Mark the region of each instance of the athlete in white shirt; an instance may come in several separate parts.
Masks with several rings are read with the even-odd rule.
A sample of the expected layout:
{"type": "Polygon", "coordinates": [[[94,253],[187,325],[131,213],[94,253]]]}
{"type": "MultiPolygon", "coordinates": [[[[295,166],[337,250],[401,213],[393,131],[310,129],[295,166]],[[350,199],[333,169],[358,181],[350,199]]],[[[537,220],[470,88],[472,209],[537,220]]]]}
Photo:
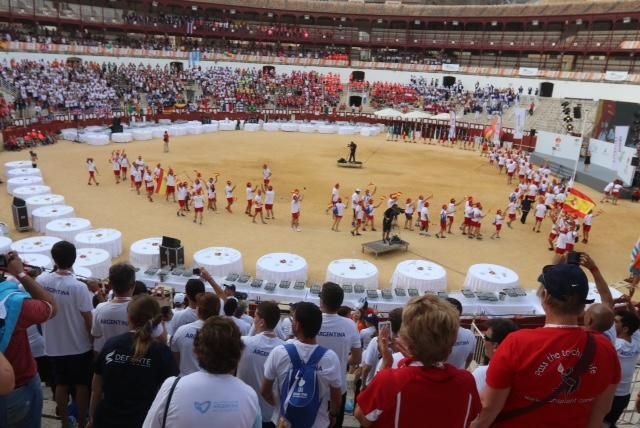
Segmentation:
{"type": "Polygon", "coordinates": [[[267,164],[263,164],[263,168],[262,172],[263,178],[263,183],[264,187],[268,187],[270,183],[270,181],[272,177],[272,171],[269,169],[267,164]]]}
{"type": "Polygon", "coordinates": [[[216,207],[217,198],[217,194],[216,189],[217,179],[218,175],[216,173],[215,177],[210,177],[206,184],[207,196],[207,210],[217,211],[217,205],[216,207]]]}
{"type": "Polygon", "coordinates": [[[500,237],[500,233],[502,226],[504,222],[504,218],[502,215],[502,210],[497,210],[496,215],[494,219],[493,224],[495,227],[495,232],[491,235],[491,239],[497,238],[498,240],[500,237]]]}
{"type": "Polygon", "coordinates": [[[603,203],[611,200],[611,194],[613,190],[615,184],[613,181],[608,183],[605,187],[603,191],[603,196],[600,202],[603,203]]]}
{"type": "Polygon", "coordinates": [[[199,224],[202,225],[203,218],[203,214],[205,202],[204,197],[201,190],[197,190],[192,197],[194,210],[194,218],[193,222],[195,223],[199,220],[199,224]]]}
{"type": "Polygon", "coordinates": [[[235,185],[232,185],[232,183],[229,179],[226,183],[225,190],[225,196],[227,201],[227,205],[225,208],[229,213],[233,213],[231,207],[235,199],[233,193],[235,189],[235,185]]]}
{"type": "Polygon", "coordinates": [[[538,232],[536,233],[540,233],[541,224],[545,217],[547,212],[547,206],[542,202],[544,201],[540,200],[535,209],[535,222],[534,226],[532,230],[538,232]]]}
{"type": "Polygon", "coordinates": [[[120,166],[119,153],[117,152],[112,152],[110,160],[112,167],[113,172],[116,182],[117,185],[118,183],[119,185],[121,172],[120,171],[120,166]]]}
{"type": "Polygon", "coordinates": [[[273,208],[275,200],[275,192],[272,185],[268,185],[270,186],[267,186],[267,190],[265,192],[265,205],[266,219],[275,219],[274,213],[273,212],[273,208]]]}
{"type": "Polygon", "coordinates": [[[99,184],[96,180],[96,174],[98,174],[98,171],[94,161],[93,158],[87,158],[86,163],[87,165],[87,169],[89,174],[88,185],[92,185],[92,182],[96,184],[96,185],[100,185],[99,184]]]}
{"type": "Polygon", "coordinates": [[[255,193],[257,189],[257,185],[256,187],[252,187],[251,183],[247,182],[245,190],[246,194],[246,198],[247,206],[246,204],[245,214],[249,215],[250,216],[252,215],[251,211],[255,193]]]}
{"type": "Polygon", "coordinates": [[[421,233],[420,234],[428,237],[431,236],[429,232],[430,215],[429,212],[429,202],[425,201],[423,206],[420,212],[420,229],[421,233]]]}
{"type": "Polygon", "coordinates": [[[347,206],[343,203],[341,198],[338,198],[332,209],[333,211],[333,219],[332,230],[339,232],[339,225],[345,213],[347,206]]]}
{"type": "Polygon", "coordinates": [[[303,195],[295,190],[292,197],[291,206],[291,226],[292,230],[299,232],[301,231],[299,224],[299,221],[301,209],[301,202],[303,199],[303,195]]]}
{"type": "Polygon", "coordinates": [[[176,177],[173,170],[169,168],[167,175],[165,178],[166,183],[165,200],[169,202],[169,195],[171,195],[174,203],[176,202],[176,197],[175,193],[176,185],[176,177]]]}
{"type": "Polygon", "coordinates": [[[252,222],[256,224],[256,216],[260,215],[260,219],[263,224],[267,224],[264,220],[263,213],[263,196],[262,191],[261,189],[257,189],[256,195],[255,195],[253,203],[254,207],[254,213],[252,218],[252,222]]]}

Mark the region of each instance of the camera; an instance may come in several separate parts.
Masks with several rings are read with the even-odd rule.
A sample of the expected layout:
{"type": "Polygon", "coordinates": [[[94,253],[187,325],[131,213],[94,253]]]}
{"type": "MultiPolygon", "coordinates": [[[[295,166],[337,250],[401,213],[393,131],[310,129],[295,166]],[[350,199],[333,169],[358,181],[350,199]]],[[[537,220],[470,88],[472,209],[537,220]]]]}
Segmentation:
{"type": "Polygon", "coordinates": [[[572,251],[568,253],[567,258],[567,263],[569,264],[580,265],[580,261],[581,255],[584,253],[575,251],[572,251]]]}
{"type": "Polygon", "coordinates": [[[201,273],[201,269],[199,268],[193,268],[193,275],[198,275],[198,277],[201,273]]]}

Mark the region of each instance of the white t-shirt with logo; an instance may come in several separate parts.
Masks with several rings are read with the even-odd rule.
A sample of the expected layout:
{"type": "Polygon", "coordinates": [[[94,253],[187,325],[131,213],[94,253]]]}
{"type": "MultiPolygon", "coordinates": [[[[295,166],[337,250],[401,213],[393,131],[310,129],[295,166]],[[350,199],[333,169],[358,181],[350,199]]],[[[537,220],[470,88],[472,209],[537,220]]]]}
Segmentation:
{"type": "Polygon", "coordinates": [[[334,351],[338,356],[341,366],[341,387],[342,393],[346,392],[346,378],[348,357],[352,349],[361,349],[361,343],[360,336],[355,323],[350,319],[334,314],[329,314],[323,313],[323,320],[321,328],[316,338],[318,344],[334,351]]]}
{"type": "Polygon", "coordinates": [[[640,357],[640,344],[638,341],[638,335],[633,334],[631,343],[618,337],[615,342],[615,347],[621,366],[621,379],[615,391],[615,396],[624,396],[631,393],[633,378],[636,365],[640,357]]]}
{"type": "Polygon", "coordinates": [[[180,326],[174,333],[171,339],[170,347],[172,352],[180,353],[180,362],[179,367],[181,376],[185,376],[194,372],[201,370],[194,352],[193,345],[194,339],[199,330],[203,327],[204,321],[199,319],[191,323],[180,326]]]}
{"type": "Polygon", "coordinates": [[[100,352],[106,341],[111,338],[129,331],[128,320],[128,312],[127,312],[129,301],[119,302],[108,301],[98,304],[93,311],[93,318],[91,334],[94,338],[94,351],[100,352]]]}
{"type": "Polygon", "coordinates": [[[36,281],[55,298],[57,308],[57,314],[42,325],[45,342],[45,351],[47,356],[63,356],[83,354],[91,350],[90,332],[87,331],[82,313],[91,313],[93,308],[92,301],[92,295],[85,284],[79,281],[72,275],[62,275],[53,272],[40,274],[36,281]]]}
{"type": "Polygon", "coordinates": [[[451,364],[460,369],[465,369],[468,356],[474,352],[476,343],[476,339],[471,331],[462,327],[459,327],[457,338],[450,354],[446,362],[451,364]]]}
{"type": "Polygon", "coordinates": [[[272,419],[274,408],[263,399],[260,394],[261,385],[264,378],[264,369],[267,358],[273,349],[277,346],[284,344],[284,341],[276,336],[269,335],[261,333],[254,336],[243,336],[242,340],[245,346],[240,360],[238,366],[236,376],[255,390],[259,398],[262,420],[266,422],[272,419]]]}
{"type": "MultiPolygon", "coordinates": [[[[179,379],[170,402],[167,414],[166,426],[172,428],[219,427],[250,428],[261,428],[260,408],[256,391],[234,376],[229,374],[220,375],[199,371],[179,379]]],[[[143,428],[161,428],[167,399],[176,377],[170,377],[165,380],[152,404],[143,424],[143,428]]]]}
{"type": "Polygon", "coordinates": [[[376,367],[381,357],[378,347],[378,337],[373,337],[366,348],[363,352],[361,367],[365,365],[369,366],[370,370],[367,377],[365,381],[365,385],[368,385],[373,379],[376,371],[376,367]]]}
{"type": "MultiPolygon", "coordinates": [[[[330,387],[340,388],[342,383],[343,368],[335,352],[330,349],[328,349],[320,360],[317,366],[319,369],[317,373],[318,385],[319,385],[320,405],[318,413],[313,425],[308,428],[324,428],[328,427],[330,422],[329,415],[329,408],[328,404],[330,396],[330,387]]],[[[271,380],[275,380],[275,384],[278,392],[281,391],[283,385],[288,376],[288,372],[291,367],[291,362],[288,354],[284,346],[278,346],[272,350],[264,365],[264,378],[271,380]]],[[[295,346],[301,361],[306,362],[318,345],[313,345],[301,343],[297,340],[291,341],[295,346]]],[[[278,398],[276,402],[278,406],[274,409],[272,422],[276,423],[279,418],[279,403],[282,398],[278,398]]]]}

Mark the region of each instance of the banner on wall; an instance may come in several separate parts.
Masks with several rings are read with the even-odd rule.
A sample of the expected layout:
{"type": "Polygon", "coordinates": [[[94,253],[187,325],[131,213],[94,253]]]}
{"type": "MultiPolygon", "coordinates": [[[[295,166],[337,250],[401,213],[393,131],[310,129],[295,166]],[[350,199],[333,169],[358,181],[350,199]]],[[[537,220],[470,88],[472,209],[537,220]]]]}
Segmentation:
{"type": "Polygon", "coordinates": [[[515,108],[515,120],[514,139],[521,139],[523,138],[526,119],[526,108],[515,108]]]}
{"type": "Polygon", "coordinates": [[[539,68],[521,67],[519,69],[519,75],[522,76],[538,76],[539,72],[539,68]]]}
{"type": "Polygon", "coordinates": [[[442,71],[453,72],[458,72],[460,69],[460,65],[458,64],[453,64],[443,63],[442,66],[442,71]]]}
{"type": "Polygon", "coordinates": [[[455,140],[456,134],[456,114],[453,110],[449,112],[450,117],[449,130],[448,136],[449,140],[455,140]]]}
{"type": "Polygon", "coordinates": [[[605,80],[614,81],[624,81],[628,80],[628,72],[620,71],[606,71],[605,76],[605,80]]]}
{"type": "Polygon", "coordinates": [[[613,151],[613,163],[612,165],[614,170],[618,169],[620,165],[620,161],[623,148],[628,135],[629,130],[629,126],[615,126],[615,135],[613,151]]]}
{"type": "Polygon", "coordinates": [[[582,142],[581,138],[563,134],[554,133],[543,131],[538,131],[535,152],[536,152],[542,155],[577,161],[579,158],[582,142]]]}
{"type": "Polygon", "coordinates": [[[630,185],[633,180],[635,169],[631,164],[632,159],[636,156],[637,152],[636,148],[632,147],[623,147],[616,161],[618,166],[614,169],[614,143],[591,138],[589,141],[589,150],[591,153],[591,164],[600,166],[610,170],[615,170],[618,176],[626,185],[630,185]]]}

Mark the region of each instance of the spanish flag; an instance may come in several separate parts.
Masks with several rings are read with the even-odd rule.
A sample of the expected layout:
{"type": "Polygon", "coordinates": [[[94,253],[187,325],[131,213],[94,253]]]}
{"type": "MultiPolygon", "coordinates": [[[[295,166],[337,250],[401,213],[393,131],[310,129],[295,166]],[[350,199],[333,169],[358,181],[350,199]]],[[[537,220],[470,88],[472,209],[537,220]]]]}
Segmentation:
{"type": "Polygon", "coordinates": [[[586,195],[572,187],[569,192],[563,206],[563,211],[575,216],[582,218],[586,216],[596,205],[594,201],[586,195]]]}

